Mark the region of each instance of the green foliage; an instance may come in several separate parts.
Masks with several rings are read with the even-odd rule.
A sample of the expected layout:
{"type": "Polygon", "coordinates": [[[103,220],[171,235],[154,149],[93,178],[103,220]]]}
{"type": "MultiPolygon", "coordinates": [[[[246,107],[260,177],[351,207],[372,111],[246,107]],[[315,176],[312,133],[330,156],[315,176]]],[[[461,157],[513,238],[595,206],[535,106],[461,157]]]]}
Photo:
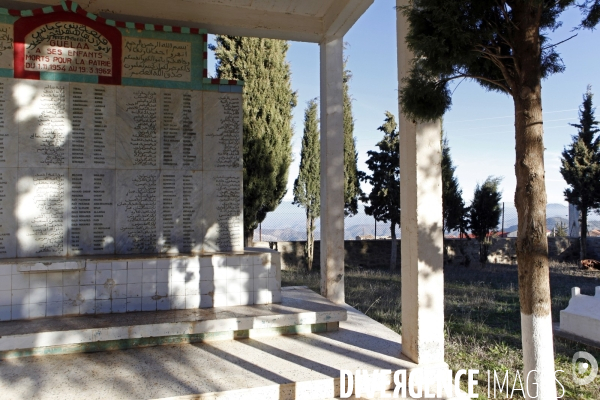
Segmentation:
{"type": "MultiPolygon", "coordinates": [[[[565,70],[555,46],[549,45],[547,34],[560,26],[559,16],[567,8],[575,4],[575,0],[544,1],[538,0],[528,3],[521,1],[510,3],[493,0],[448,1],[444,0],[413,0],[410,5],[398,8],[408,19],[410,26],[406,39],[409,47],[415,54],[415,61],[408,77],[404,79],[400,93],[401,106],[404,113],[414,120],[432,120],[440,117],[451,107],[451,95],[448,85],[451,80],[464,78],[474,80],[488,90],[499,91],[513,95],[522,70],[518,67],[520,54],[516,46],[516,37],[520,28],[514,12],[515,7],[541,7],[541,17],[536,28],[540,31],[540,65],[543,78],[565,70]]],[[[600,13],[600,0],[584,1],[583,9],[588,15],[581,25],[590,28],[597,24],[600,13]]]]}
{"type": "Polygon", "coordinates": [[[555,237],[564,237],[568,236],[567,233],[567,226],[565,223],[561,222],[555,226],[555,230],[554,233],[555,237]]]}
{"type": "Polygon", "coordinates": [[[279,205],[286,192],[289,166],[292,160],[291,139],[293,134],[292,125],[292,109],[296,106],[297,96],[291,88],[291,73],[290,66],[286,60],[288,45],[286,41],[269,39],[216,35],[217,45],[211,47],[217,59],[217,78],[244,80],[243,111],[243,149],[244,229],[246,238],[251,237],[252,232],[265,217],[279,205]]]}
{"type": "Polygon", "coordinates": [[[581,24],[583,28],[592,29],[600,22],[600,0],[585,0],[580,7],[585,14],[586,14],[581,24]]]}
{"type": "Polygon", "coordinates": [[[293,203],[305,208],[307,217],[317,218],[320,214],[320,144],[319,121],[317,117],[317,99],[313,99],[308,102],[304,118],[304,128],[301,151],[301,157],[298,177],[294,183],[294,199],[293,203]]]}
{"type": "Polygon", "coordinates": [[[502,210],[500,206],[501,194],[498,189],[501,182],[502,178],[489,176],[482,185],[477,184],[474,191],[474,195],[469,212],[469,227],[480,244],[480,263],[485,264],[487,260],[487,252],[490,242],[490,234],[495,230],[499,223],[502,210]]]}
{"type": "Polygon", "coordinates": [[[343,117],[344,139],[344,190],[345,216],[351,216],[358,213],[358,200],[363,194],[360,187],[359,178],[360,174],[357,168],[357,162],[358,154],[355,147],[354,128],[354,122],[352,110],[352,100],[349,91],[349,85],[348,83],[352,76],[350,71],[345,68],[346,62],[344,62],[343,81],[343,117]]]}
{"type": "Polygon", "coordinates": [[[591,208],[596,208],[600,206],[600,199],[595,192],[600,190],[600,137],[593,138],[599,132],[598,123],[595,119],[591,89],[589,85],[579,112],[580,124],[569,124],[578,129],[578,134],[572,137],[573,141],[569,148],[565,148],[562,154],[562,165],[560,172],[570,188],[565,189],[564,193],[566,201],[575,205],[584,213],[591,208]]]}
{"type": "Polygon", "coordinates": [[[466,232],[468,221],[467,215],[468,209],[465,205],[462,195],[462,191],[459,186],[457,178],[454,173],[456,168],[453,164],[450,153],[450,149],[447,138],[443,134],[442,145],[442,159],[441,163],[442,177],[442,194],[443,216],[444,231],[449,232],[453,230],[458,230],[462,233],[466,232]]]}
{"type": "MultiPolygon", "coordinates": [[[[383,139],[377,143],[379,151],[367,151],[368,157],[366,162],[368,169],[372,172],[371,175],[365,175],[361,178],[370,184],[372,188],[368,196],[364,196],[363,200],[369,203],[369,206],[365,206],[365,213],[374,217],[377,221],[390,222],[394,225],[400,225],[400,179],[399,156],[399,138],[396,121],[392,113],[386,110],[384,124],[377,129],[385,134],[383,139]]],[[[394,228],[391,233],[394,235],[394,228]]]]}
{"type": "Polygon", "coordinates": [[[307,241],[305,249],[305,256],[308,269],[312,271],[313,259],[315,220],[320,216],[320,136],[318,124],[317,112],[318,104],[316,98],[308,102],[304,118],[304,128],[301,151],[301,157],[298,177],[294,183],[294,204],[304,207],[306,214],[307,222],[306,226],[307,230],[307,241]]]}
{"type": "Polygon", "coordinates": [[[384,133],[383,139],[377,145],[381,151],[367,151],[368,159],[365,163],[372,172],[371,176],[361,172],[361,179],[371,184],[372,188],[369,196],[361,195],[362,200],[369,203],[365,208],[365,213],[374,217],[377,221],[390,222],[391,237],[392,241],[390,261],[390,269],[396,269],[397,245],[395,230],[396,225],[400,225],[400,178],[399,155],[399,135],[396,129],[397,124],[392,113],[386,110],[384,124],[377,129],[384,133]]]}
{"type": "MultiPolygon", "coordinates": [[[[587,238],[587,216],[590,209],[600,208],[600,136],[594,137],[600,130],[594,115],[593,96],[589,85],[583,99],[583,103],[579,112],[580,124],[569,124],[578,129],[578,134],[572,137],[573,141],[569,148],[565,148],[562,154],[562,164],[560,171],[564,179],[570,187],[564,190],[565,199],[570,203],[576,205],[581,212],[581,230],[580,235],[583,239],[587,238]]],[[[586,257],[585,239],[581,241],[581,259],[586,257]]]]}

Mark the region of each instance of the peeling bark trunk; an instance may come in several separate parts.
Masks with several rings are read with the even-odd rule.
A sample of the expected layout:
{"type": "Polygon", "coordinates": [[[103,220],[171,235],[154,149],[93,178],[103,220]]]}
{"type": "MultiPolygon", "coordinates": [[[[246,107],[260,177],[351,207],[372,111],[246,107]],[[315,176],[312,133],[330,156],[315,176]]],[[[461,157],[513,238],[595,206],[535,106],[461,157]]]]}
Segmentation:
{"type": "Polygon", "coordinates": [[[392,239],[391,246],[390,268],[390,270],[395,270],[397,261],[397,241],[395,231],[396,222],[391,222],[391,241],[392,239]]]}
{"type": "Polygon", "coordinates": [[[580,233],[580,262],[587,258],[587,219],[588,209],[586,208],[581,210],[580,233]]]}
{"type": "Polygon", "coordinates": [[[518,76],[514,77],[513,94],[515,113],[516,159],[515,168],[517,182],[515,200],[518,216],[517,254],[524,368],[524,376],[529,377],[525,396],[544,400],[557,398],[554,371],[554,361],[548,260],[548,246],[546,232],[546,197],[544,163],[543,127],[541,95],[541,56],[539,28],[542,7],[541,2],[524,2],[513,9],[516,26],[514,39],[514,53],[518,76]]]}

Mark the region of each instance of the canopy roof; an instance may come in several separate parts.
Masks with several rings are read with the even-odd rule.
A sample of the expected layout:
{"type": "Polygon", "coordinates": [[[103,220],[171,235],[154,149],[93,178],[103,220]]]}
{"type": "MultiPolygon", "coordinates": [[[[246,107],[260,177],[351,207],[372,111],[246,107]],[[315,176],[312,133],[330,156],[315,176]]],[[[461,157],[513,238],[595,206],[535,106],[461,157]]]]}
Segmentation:
{"type": "MultiPolygon", "coordinates": [[[[137,22],[205,28],[211,33],[272,38],[320,43],[324,38],[341,38],[367,9],[374,0],[89,0],[78,3],[87,11],[108,18],[137,22]]],[[[0,0],[0,7],[19,9],[28,9],[59,4],[60,0],[24,0],[4,1],[0,0]]]]}

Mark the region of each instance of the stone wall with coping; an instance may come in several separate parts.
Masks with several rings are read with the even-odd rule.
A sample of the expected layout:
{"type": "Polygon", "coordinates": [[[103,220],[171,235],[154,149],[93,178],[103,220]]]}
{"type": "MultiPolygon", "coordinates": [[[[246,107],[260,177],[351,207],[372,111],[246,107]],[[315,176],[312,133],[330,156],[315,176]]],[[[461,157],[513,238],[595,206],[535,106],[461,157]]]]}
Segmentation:
{"type": "MultiPolygon", "coordinates": [[[[357,240],[344,242],[346,267],[355,268],[384,268],[389,267],[391,240],[357,240]]],[[[477,265],[479,257],[479,245],[476,240],[456,239],[445,239],[444,260],[446,264],[459,265],[477,265]]],[[[558,261],[576,261],[579,257],[579,238],[548,237],[550,259],[558,261]]],[[[295,242],[274,242],[270,244],[281,253],[281,264],[283,269],[294,267],[305,267],[303,256],[305,241],[295,242]]],[[[488,263],[516,264],[516,238],[499,238],[493,240],[488,257],[488,263]]],[[[600,238],[591,237],[587,240],[589,258],[600,259],[600,238]]],[[[314,259],[313,269],[320,269],[320,242],[315,240],[314,259]]],[[[397,257],[397,267],[400,267],[400,240],[398,240],[397,257]]],[[[269,242],[258,242],[256,246],[269,247],[269,242]]]]}
{"type": "Polygon", "coordinates": [[[11,261],[3,260],[0,264],[0,321],[50,317],[143,311],[172,310],[273,303],[281,301],[281,260],[278,253],[267,249],[249,250],[242,254],[226,254],[195,256],[157,257],[146,256],[124,258],[86,259],[28,260],[15,259],[11,261]]]}

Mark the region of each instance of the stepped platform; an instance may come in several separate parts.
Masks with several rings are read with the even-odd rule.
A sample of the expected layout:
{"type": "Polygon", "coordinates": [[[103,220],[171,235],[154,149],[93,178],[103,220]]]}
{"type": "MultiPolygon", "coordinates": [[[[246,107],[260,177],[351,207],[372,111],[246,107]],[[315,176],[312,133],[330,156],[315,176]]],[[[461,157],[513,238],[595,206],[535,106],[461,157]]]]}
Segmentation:
{"type": "MultiPolygon", "coordinates": [[[[409,370],[419,367],[402,356],[401,336],[349,306],[337,306],[306,288],[290,287],[282,289],[282,303],[263,306],[227,307],[212,309],[217,321],[225,321],[249,332],[239,340],[204,340],[194,343],[181,341],[177,345],[161,342],[162,346],[129,348],[125,350],[24,357],[25,353],[1,360],[0,389],[3,399],[49,399],[53,398],[118,399],[176,399],[180,400],[203,399],[326,399],[339,397],[340,369],[350,370],[401,369],[409,370]],[[276,331],[278,326],[313,327],[312,329],[301,328],[276,331]],[[264,314],[251,316],[247,307],[263,310],[264,314]],[[286,314],[282,309],[286,308],[296,310],[286,314]],[[323,326],[321,333],[315,326],[323,326]]],[[[167,322],[157,320],[158,316],[144,325],[135,325],[143,313],[131,317],[129,325],[135,327],[165,324],[183,324],[189,327],[202,325],[191,321],[167,322]]],[[[20,321],[23,326],[36,326],[39,321],[20,321]]],[[[98,321],[95,329],[106,329],[95,315],[98,321]]],[[[9,324],[2,323],[0,329],[8,329],[9,324]]],[[[171,314],[173,318],[183,318],[178,314],[171,314]]]]}
{"type": "Polygon", "coordinates": [[[322,332],[338,329],[338,323],[347,319],[347,311],[308,290],[287,290],[280,304],[255,305],[147,312],[134,312],[123,314],[104,314],[81,316],[41,318],[32,320],[0,322],[0,359],[14,358],[37,355],[103,351],[168,344],[191,343],[209,340],[227,340],[287,334],[322,332]]]}

